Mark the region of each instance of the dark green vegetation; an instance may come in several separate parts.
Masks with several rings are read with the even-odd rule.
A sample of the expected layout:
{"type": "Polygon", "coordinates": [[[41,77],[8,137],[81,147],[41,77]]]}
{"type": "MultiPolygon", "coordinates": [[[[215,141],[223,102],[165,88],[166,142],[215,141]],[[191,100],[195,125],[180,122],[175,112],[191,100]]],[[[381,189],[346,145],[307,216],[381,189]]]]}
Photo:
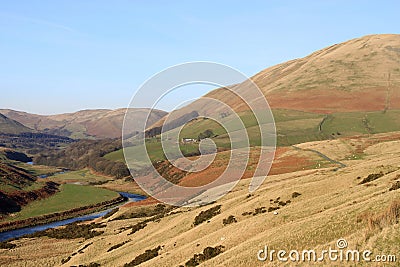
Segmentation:
{"type": "MultiPolygon", "coordinates": [[[[93,242],[89,242],[91,243],[88,243],[81,248],[76,252],[72,253],[72,255],[67,257],[68,258],[65,258],[61,260],[61,264],[64,264],[71,260],[73,256],[77,255],[78,254],[84,253],[84,250],[93,244],[93,242]]],[[[91,263],[88,265],[78,265],[81,266],[91,266],[93,267],[100,266],[100,264],[96,263],[91,263]]]]}
{"type": "Polygon", "coordinates": [[[135,218],[140,218],[149,217],[161,214],[164,214],[172,210],[172,206],[167,206],[163,204],[156,204],[158,205],[148,207],[148,206],[143,207],[139,207],[133,211],[129,213],[124,213],[113,219],[115,220],[121,220],[135,218]]]}
{"type": "Polygon", "coordinates": [[[106,226],[105,225],[93,223],[89,224],[81,224],[77,222],[66,225],[63,227],[48,229],[44,231],[37,232],[33,234],[27,235],[27,237],[39,237],[46,236],[51,238],[62,239],[71,239],[82,238],[89,239],[99,235],[103,233],[103,231],[95,231],[94,229],[102,228],[106,226]]]}
{"type": "Polygon", "coordinates": [[[186,265],[184,266],[188,267],[200,265],[203,262],[210,259],[215,257],[222,253],[225,247],[221,245],[214,247],[206,247],[203,251],[203,253],[198,254],[194,254],[194,256],[184,264],[186,265]]]}
{"type": "Polygon", "coordinates": [[[131,232],[127,235],[131,235],[142,229],[144,229],[147,225],[147,223],[152,222],[158,221],[169,213],[173,208],[174,207],[168,206],[168,207],[163,204],[158,204],[154,207],[137,207],[140,209],[139,212],[134,212],[129,214],[125,214],[118,216],[115,220],[127,219],[134,218],[139,218],[146,217],[146,219],[131,226],[123,228],[122,230],[129,230],[130,228],[131,232]]]}
{"type": "Polygon", "coordinates": [[[382,172],[378,173],[376,173],[370,174],[359,183],[360,184],[364,184],[375,180],[380,178],[380,177],[384,176],[384,173],[382,172]]]}
{"type": "Polygon", "coordinates": [[[400,189],[400,181],[396,181],[396,182],[392,184],[392,185],[389,189],[389,191],[392,191],[400,189]]]}
{"type": "MultiPolygon", "coordinates": [[[[254,211],[247,211],[242,213],[242,216],[247,216],[251,215],[254,216],[261,214],[278,210],[282,207],[289,205],[289,204],[293,202],[289,199],[285,201],[281,200],[280,196],[275,199],[270,199],[270,205],[267,209],[265,206],[259,207],[254,209],[254,211]]],[[[301,195],[300,193],[295,192],[292,194],[292,198],[295,198],[301,195]]]]}
{"type": "Polygon", "coordinates": [[[227,225],[234,223],[238,222],[237,221],[236,218],[232,215],[228,216],[227,218],[223,219],[223,224],[224,226],[227,225]]]}
{"type": "Polygon", "coordinates": [[[0,153],[4,154],[4,157],[9,160],[17,161],[26,163],[32,161],[32,158],[27,156],[25,153],[23,153],[13,150],[9,149],[5,149],[0,153]]]}
{"type": "Polygon", "coordinates": [[[148,224],[144,221],[145,222],[140,222],[130,227],[131,231],[128,235],[134,234],[135,233],[140,230],[145,228],[147,225],[148,224]]]}
{"type": "Polygon", "coordinates": [[[115,245],[111,247],[106,251],[109,252],[118,248],[124,245],[125,245],[125,244],[130,242],[130,240],[129,240],[122,242],[115,245]]]}
{"type": "Polygon", "coordinates": [[[265,213],[267,212],[266,207],[262,206],[264,207],[255,208],[255,210],[250,212],[244,212],[243,211],[242,216],[254,215],[253,216],[260,214],[265,213]]]}
{"type": "Polygon", "coordinates": [[[16,247],[16,245],[12,243],[8,242],[0,242],[0,249],[12,249],[16,247]]]}
{"type": "Polygon", "coordinates": [[[392,170],[388,170],[384,172],[382,171],[381,171],[378,173],[372,173],[370,174],[362,180],[361,181],[359,184],[362,185],[360,184],[365,184],[371,182],[380,178],[387,174],[388,174],[394,171],[393,168],[392,170]]]}
{"type": "Polygon", "coordinates": [[[109,218],[110,217],[115,214],[115,213],[119,211],[119,208],[115,208],[109,212],[105,215],[104,214],[103,219],[109,218]]]}
{"type": "Polygon", "coordinates": [[[135,259],[128,263],[124,264],[124,267],[136,266],[141,264],[142,263],[152,259],[153,258],[157,257],[159,254],[159,250],[161,250],[161,246],[158,246],[158,247],[151,249],[146,250],[145,252],[135,257],[135,259]]]}
{"type": "Polygon", "coordinates": [[[4,147],[14,149],[25,153],[31,155],[36,155],[42,151],[57,150],[64,148],[69,144],[75,142],[75,140],[65,137],[54,135],[39,133],[30,133],[10,134],[0,133],[0,147],[4,147]]]}
{"type": "Polygon", "coordinates": [[[302,195],[300,194],[302,193],[295,192],[292,193],[292,198],[296,198],[302,195]]]}
{"type": "Polygon", "coordinates": [[[195,217],[193,225],[196,226],[204,222],[209,220],[213,217],[221,213],[221,205],[217,205],[204,211],[202,211],[195,217]]]}
{"type": "Polygon", "coordinates": [[[47,153],[42,153],[34,160],[39,164],[54,166],[61,166],[75,170],[82,169],[87,167],[102,174],[119,178],[129,176],[129,171],[123,162],[114,162],[104,157],[102,157],[108,153],[121,149],[121,140],[114,140],[107,139],[103,140],[82,140],[71,145],[61,151],[50,151],[47,153]]]}

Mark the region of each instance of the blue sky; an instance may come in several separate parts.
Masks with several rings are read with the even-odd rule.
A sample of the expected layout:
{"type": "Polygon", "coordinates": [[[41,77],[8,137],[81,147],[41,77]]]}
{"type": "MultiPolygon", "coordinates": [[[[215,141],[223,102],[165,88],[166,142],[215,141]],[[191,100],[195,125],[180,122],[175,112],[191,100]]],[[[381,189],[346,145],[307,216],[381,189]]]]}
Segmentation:
{"type": "MultiPolygon", "coordinates": [[[[270,66],[295,58],[302,57],[318,49],[364,35],[376,33],[400,33],[400,21],[398,14],[400,4],[396,1],[243,1],[51,1],[5,1],[0,1],[0,87],[1,93],[0,108],[9,108],[41,114],[51,114],[76,111],[82,109],[126,107],[136,89],[147,79],[156,73],[172,65],[192,61],[212,61],[229,65],[250,76],[270,66]]],[[[166,99],[159,108],[170,109],[186,98],[191,99],[205,93],[210,87],[191,88],[166,99]]]]}

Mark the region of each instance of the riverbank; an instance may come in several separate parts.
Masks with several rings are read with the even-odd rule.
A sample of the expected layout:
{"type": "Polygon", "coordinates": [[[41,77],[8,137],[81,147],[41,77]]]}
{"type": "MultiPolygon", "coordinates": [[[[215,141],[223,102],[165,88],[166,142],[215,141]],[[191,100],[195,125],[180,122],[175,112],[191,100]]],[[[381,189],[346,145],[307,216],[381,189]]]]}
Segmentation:
{"type": "Polygon", "coordinates": [[[21,220],[12,221],[0,223],[0,233],[21,228],[27,227],[31,227],[68,219],[75,217],[97,212],[105,209],[110,208],[116,205],[127,201],[129,197],[125,197],[120,194],[119,196],[113,199],[95,204],[85,206],[68,210],[66,211],[53,213],[21,220]]]}

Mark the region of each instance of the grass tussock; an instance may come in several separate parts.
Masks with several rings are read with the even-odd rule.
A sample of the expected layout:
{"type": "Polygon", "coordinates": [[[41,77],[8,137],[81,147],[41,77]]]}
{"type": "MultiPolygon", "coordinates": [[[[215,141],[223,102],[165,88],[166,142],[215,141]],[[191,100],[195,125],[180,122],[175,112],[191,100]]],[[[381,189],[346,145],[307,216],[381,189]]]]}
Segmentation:
{"type": "Polygon", "coordinates": [[[371,182],[380,178],[385,175],[384,174],[382,171],[378,173],[374,173],[370,174],[359,183],[360,185],[363,184],[371,182]]]}
{"type": "Polygon", "coordinates": [[[400,181],[396,181],[396,182],[392,184],[392,185],[389,189],[389,191],[392,191],[400,189],[400,181]]]}
{"type": "Polygon", "coordinates": [[[232,215],[228,216],[227,218],[223,219],[223,224],[224,226],[227,225],[234,223],[238,222],[237,221],[237,219],[232,215]]]}
{"type": "Polygon", "coordinates": [[[9,242],[0,242],[0,249],[12,249],[16,247],[16,245],[9,242]]]}
{"type": "Polygon", "coordinates": [[[124,267],[128,267],[140,265],[140,264],[158,256],[159,254],[159,250],[161,250],[161,246],[158,246],[158,247],[151,249],[147,250],[143,253],[134,258],[135,259],[128,263],[124,264],[124,267]]]}
{"type": "Polygon", "coordinates": [[[145,222],[140,222],[130,227],[131,228],[131,232],[127,235],[131,235],[142,229],[144,229],[147,225],[147,223],[145,222]]]}
{"type": "Polygon", "coordinates": [[[302,195],[300,194],[302,193],[295,192],[292,193],[292,198],[296,198],[302,195]]]}
{"type": "Polygon", "coordinates": [[[194,256],[185,263],[185,267],[189,267],[196,266],[209,259],[213,258],[222,253],[225,247],[221,245],[214,247],[206,247],[203,251],[203,253],[198,254],[194,254],[194,256]]]}
{"type": "Polygon", "coordinates": [[[396,199],[383,211],[379,213],[374,213],[368,212],[361,214],[358,218],[359,221],[363,221],[367,223],[367,228],[371,231],[378,229],[382,229],[386,227],[394,224],[399,223],[400,215],[400,199],[396,199]]]}
{"type": "Polygon", "coordinates": [[[221,213],[221,205],[218,205],[204,211],[201,211],[195,218],[193,225],[196,226],[204,222],[209,220],[213,217],[221,213]]]}
{"type": "Polygon", "coordinates": [[[122,242],[115,245],[111,247],[106,251],[109,252],[118,248],[124,245],[129,242],[131,241],[129,240],[122,242]]]}
{"type": "Polygon", "coordinates": [[[137,210],[134,211],[130,213],[122,214],[113,219],[114,220],[122,220],[136,218],[142,218],[149,217],[161,214],[165,214],[172,210],[172,206],[167,206],[163,204],[158,204],[153,207],[141,207],[137,210]]]}

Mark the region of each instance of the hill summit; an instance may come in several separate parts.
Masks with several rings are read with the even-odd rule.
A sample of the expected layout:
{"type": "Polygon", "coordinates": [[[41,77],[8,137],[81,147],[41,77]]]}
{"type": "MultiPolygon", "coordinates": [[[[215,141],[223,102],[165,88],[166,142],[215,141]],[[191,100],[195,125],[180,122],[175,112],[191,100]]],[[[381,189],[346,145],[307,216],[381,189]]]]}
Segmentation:
{"type": "MultiPolygon", "coordinates": [[[[303,58],[295,59],[266,69],[249,78],[259,87],[266,97],[272,109],[285,109],[305,111],[328,114],[335,112],[368,111],[376,111],[400,108],[400,34],[380,34],[378,35],[370,35],[333,45],[317,51],[303,58]]],[[[225,88],[220,88],[208,93],[205,97],[217,99],[227,104],[237,111],[247,111],[249,107],[235,95],[225,88]]],[[[221,113],[222,106],[215,104],[205,105],[198,100],[177,111],[180,115],[195,111],[202,115],[212,114],[216,112],[221,113]]],[[[245,94],[251,94],[248,80],[240,84],[232,86],[231,90],[245,94]]]]}

